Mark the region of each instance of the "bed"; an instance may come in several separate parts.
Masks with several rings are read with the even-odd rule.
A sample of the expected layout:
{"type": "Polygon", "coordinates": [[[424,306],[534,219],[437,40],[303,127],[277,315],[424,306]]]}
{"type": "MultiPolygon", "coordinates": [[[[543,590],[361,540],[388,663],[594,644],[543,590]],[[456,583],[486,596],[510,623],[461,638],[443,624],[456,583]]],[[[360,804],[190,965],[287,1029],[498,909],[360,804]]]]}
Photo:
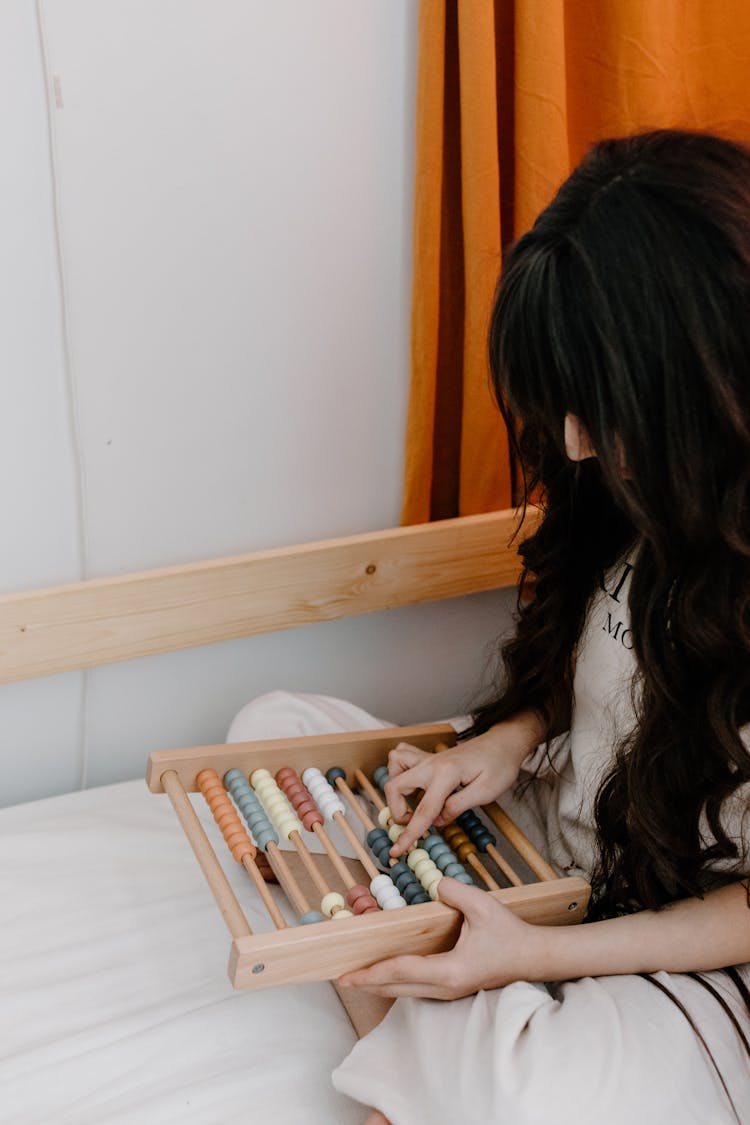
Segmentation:
{"type": "MultiPolygon", "coordinates": [[[[333,1092],[328,1076],[355,1041],[355,1030],[331,986],[321,982],[251,992],[233,991],[226,974],[226,930],[168,800],[149,793],[140,779],[0,810],[0,893],[4,907],[0,935],[0,1122],[198,1122],[360,1122],[362,1109],[333,1092]]],[[[512,585],[518,577],[515,512],[501,512],[14,595],[0,599],[0,683],[376,610],[512,585]]],[[[252,927],[268,928],[268,917],[228,854],[222,863],[252,927]]],[[[193,805],[202,824],[211,824],[211,813],[199,798],[193,805]]]]}

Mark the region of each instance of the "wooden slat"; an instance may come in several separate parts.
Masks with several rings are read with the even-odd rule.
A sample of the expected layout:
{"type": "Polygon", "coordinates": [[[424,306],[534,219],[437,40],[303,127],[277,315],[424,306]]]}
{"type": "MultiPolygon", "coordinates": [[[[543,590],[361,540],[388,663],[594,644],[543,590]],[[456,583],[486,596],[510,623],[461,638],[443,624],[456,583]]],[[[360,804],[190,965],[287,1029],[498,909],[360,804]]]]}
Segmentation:
{"type": "MultiPolygon", "coordinates": [[[[515,511],[504,511],[332,540],[0,597],[0,683],[36,677],[395,607],[452,597],[515,584],[519,571],[516,542],[508,546],[518,523],[515,511]]],[[[524,534],[532,528],[535,514],[528,513],[524,534]]]]}
{"type": "Polygon", "coordinates": [[[299,773],[312,764],[324,772],[335,766],[342,766],[348,773],[353,759],[363,771],[372,771],[387,761],[388,752],[403,740],[421,749],[432,750],[438,740],[445,746],[455,745],[456,731],[447,724],[421,724],[410,726],[279,739],[221,744],[154,751],[149,756],[146,777],[147,786],[153,792],[163,792],[162,776],[166,772],[175,772],[186,791],[197,791],[196,776],[204,768],[214,769],[221,778],[228,769],[235,768],[246,774],[261,766],[274,773],[286,765],[299,773]]]}
{"type": "MultiPolygon", "coordinates": [[[[386,958],[403,954],[430,954],[450,948],[456,941],[461,923],[460,912],[437,902],[395,910],[302,927],[294,927],[271,934],[259,934],[233,940],[229,963],[229,976],[234,987],[259,989],[276,985],[337,978],[344,973],[386,958]]],[[[536,924],[557,925],[578,923],[584,918],[590,894],[590,886],[580,877],[566,877],[550,882],[486,892],[526,921],[536,924]]]]}

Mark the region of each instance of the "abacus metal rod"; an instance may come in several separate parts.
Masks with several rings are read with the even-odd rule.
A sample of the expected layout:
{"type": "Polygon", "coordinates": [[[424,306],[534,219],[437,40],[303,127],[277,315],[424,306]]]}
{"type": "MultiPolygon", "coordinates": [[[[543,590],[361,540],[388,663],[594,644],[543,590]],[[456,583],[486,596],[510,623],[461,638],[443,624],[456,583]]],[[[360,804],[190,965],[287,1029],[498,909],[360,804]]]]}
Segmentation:
{"type": "Polygon", "coordinates": [[[237,938],[251,936],[252,931],[182,784],[176,771],[167,769],[161,776],[160,781],[170,800],[232,937],[237,938]]]}

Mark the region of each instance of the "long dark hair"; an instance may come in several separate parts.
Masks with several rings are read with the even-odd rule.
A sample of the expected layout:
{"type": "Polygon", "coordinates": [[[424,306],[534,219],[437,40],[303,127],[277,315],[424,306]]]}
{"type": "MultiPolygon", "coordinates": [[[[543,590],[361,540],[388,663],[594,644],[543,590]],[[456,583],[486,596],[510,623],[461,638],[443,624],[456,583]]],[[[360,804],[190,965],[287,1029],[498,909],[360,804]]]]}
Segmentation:
{"type": "Polygon", "coordinates": [[[618,748],[595,802],[598,851],[590,919],[702,895],[721,878],[709,869],[719,861],[746,862],[722,823],[719,809],[736,788],[750,781],[750,756],[738,732],[750,719],[750,152],[740,145],[707,134],[661,131],[597,143],[507,257],[494,303],[489,340],[493,385],[525,472],[525,484],[539,499],[544,515],[537,533],[520,545],[524,567],[516,634],[503,650],[505,681],[502,694],[477,710],[470,734],[477,734],[524,707],[534,707],[544,716],[550,735],[565,728],[571,704],[574,652],[589,600],[606,569],[637,543],[629,600],[638,682],[634,686],[636,725],[618,748]],[[564,455],[563,422],[567,412],[578,416],[588,431],[597,459],[574,464],[564,455]],[[715,842],[707,847],[698,826],[703,810],[715,842]]]}

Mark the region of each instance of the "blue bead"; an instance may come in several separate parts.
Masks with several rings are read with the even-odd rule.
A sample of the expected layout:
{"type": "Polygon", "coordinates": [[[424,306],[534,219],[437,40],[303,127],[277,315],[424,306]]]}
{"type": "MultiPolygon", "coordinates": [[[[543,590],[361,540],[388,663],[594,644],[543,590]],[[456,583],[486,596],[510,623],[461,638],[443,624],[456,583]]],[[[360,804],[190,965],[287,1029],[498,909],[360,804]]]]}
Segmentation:
{"type": "Polygon", "coordinates": [[[452,862],[443,870],[443,874],[450,877],[455,877],[466,870],[457,862],[452,862]]]}
{"type": "Polygon", "coordinates": [[[388,767],[382,766],[374,771],[373,778],[374,783],[383,791],[385,784],[389,779],[389,772],[388,767]]]}
{"type": "Polygon", "coordinates": [[[458,882],[468,885],[474,885],[474,881],[471,876],[468,872],[464,871],[463,873],[459,873],[453,876],[458,882]]]}
{"type": "Polygon", "coordinates": [[[431,854],[431,849],[439,845],[445,845],[442,837],[435,833],[431,833],[424,838],[421,846],[431,854]]]}
{"type": "Polygon", "coordinates": [[[379,843],[387,842],[390,848],[390,839],[387,832],[382,828],[376,828],[369,831],[366,838],[367,844],[372,848],[377,847],[379,843]]]}
{"type": "Polygon", "coordinates": [[[317,911],[309,911],[300,917],[299,920],[300,925],[306,925],[324,921],[324,915],[317,911]]]}
{"type": "Polygon", "coordinates": [[[484,853],[490,845],[494,845],[495,839],[489,832],[480,832],[474,837],[473,842],[478,849],[484,853]]]}
{"type": "Polygon", "coordinates": [[[416,898],[421,896],[424,892],[420,884],[413,884],[403,889],[402,894],[407,903],[408,904],[412,904],[416,898]]]}
{"type": "Polygon", "coordinates": [[[454,858],[454,854],[448,845],[441,841],[439,845],[434,847],[430,853],[431,858],[436,864],[441,856],[449,856],[450,858],[454,858]]]}
{"type": "Polygon", "coordinates": [[[335,781],[339,779],[346,780],[346,774],[344,770],[339,767],[333,767],[326,772],[325,777],[329,784],[335,787],[335,781]]]}
{"type": "Polygon", "coordinates": [[[447,868],[452,865],[456,865],[455,855],[449,850],[446,853],[440,854],[435,857],[434,861],[441,872],[446,873],[447,868]]]}
{"type": "Polygon", "coordinates": [[[406,862],[399,860],[391,869],[390,873],[395,882],[395,879],[399,876],[405,873],[412,875],[411,870],[406,862]]]}
{"type": "Polygon", "coordinates": [[[403,873],[396,878],[394,882],[398,890],[403,894],[404,889],[409,886],[413,886],[417,882],[416,878],[410,870],[408,873],[403,873]]]}
{"type": "Polygon", "coordinates": [[[429,893],[420,887],[419,892],[412,899],[410,905],[415,905],[430,902],[431,900],[429,893]]]}

